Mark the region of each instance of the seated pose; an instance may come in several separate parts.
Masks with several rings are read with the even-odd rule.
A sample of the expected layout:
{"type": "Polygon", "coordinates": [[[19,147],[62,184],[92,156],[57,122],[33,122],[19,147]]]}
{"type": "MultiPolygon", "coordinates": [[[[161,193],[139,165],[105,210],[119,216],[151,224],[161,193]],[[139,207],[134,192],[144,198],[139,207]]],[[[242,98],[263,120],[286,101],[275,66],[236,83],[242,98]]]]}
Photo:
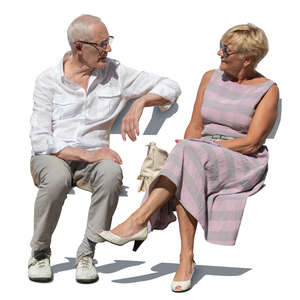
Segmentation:
{"type": "Polygon", "coordinates": [[[50,265],[50,248],[52,236],[58,222],[64,202],[72,185],[75,185],[92,193],[85,234],[77,252],[76,266],[76,281],[85,283],[96,281],[98,277],[93,261],[96,243],[105,241],[95,232],[100,227],[108,231],[118,202],[122,181],[121,159],[117,152],[109,148],[109,138],[112,125],[130,98],[138,98],[124,117],[122,123],[122,134],[124,141],[127,134],[133,141],[139,133],[139,123],[144,107],[157,105],[166,110],[176,100],[180,93],[180,89],[176,82],[165,77],[128,68],[116,60],[106,57],[112,49],[110,43],[112,39],[105,25],[97,16],[83,15],[75,19],[68,28],[68,38],[71,49],[57,66],[48,69],[38,77],[34,92],[34,101],[30,135],[32,144],[31,172],[35,183],[39,188],[34,207],[34,231],[31,243],[32,251],[28,268],[28,276],[33,281],[48,281],[52,279],[52,271],[50,265]]]}
{"type": "Polygon", "coordinates": [[[204,230],[207,241],[224,245],[234,245],[236,240],[247,197],[258,191],[262,186],[267,173],[268,159],[268,151],[264,143],[276,120],[279,91],[276,84],[254,70],[258,63],[268,52],[268,41],[262,29],[250,24],[234,26],[223,35],[218,53],[221,59],[220,69],[205,72],[200,84],[191,120],[185,132],[184,140],[180,141],[170,154],[163,168],[151,185],[140,208],[136,211],[124,222],[110,231],[97,231],[107,241],[120,245],[135,239],[135,251],[147,236],[147,232],[156,229],[162,229],[176,219],[172,211],[176,209],[180,228],[181,243],[180,264],[171,286],[172,290],[176,292],[187,290],[191,287],[191,279],[195,269],[193,254],[194,237],[198,221],[204,230]]]}

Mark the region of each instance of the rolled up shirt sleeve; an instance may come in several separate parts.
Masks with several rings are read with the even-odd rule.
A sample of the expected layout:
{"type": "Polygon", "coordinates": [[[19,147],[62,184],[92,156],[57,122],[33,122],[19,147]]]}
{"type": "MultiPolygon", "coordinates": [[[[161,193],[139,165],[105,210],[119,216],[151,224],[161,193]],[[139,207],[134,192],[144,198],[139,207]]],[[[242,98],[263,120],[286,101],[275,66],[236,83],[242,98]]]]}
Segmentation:
{"type": "Polygon", "coordinates": [[[169,109],[171,105],[175,102],[181,93],[179,85],[174,81],[166,77],[163,77],[155,74],[142,71],[138,71],[134,69],[125,66],[121,64],[120,67],[120,76],[121,74],[123,88],[125,92],[125,96],[127,100],[140,97],[146,94],[151,93],[156,94],[169,101],[171,103],[165,105],[159,106],[161,110],[165,110],[169,109]]]}
{"type": "Polygon", "coordinates": [[[61,140],[54,137],[52,130],[52,104],[53,94],[49,80],[45,74],[41,74],[37,79],[35,85],[33,97],[33,110],[31,118],[31,127],[30,136],[32,148],[33,155],[46,154],[52,154],[56,153],[60,151],[67,146],[67,143],[61,140]]]}

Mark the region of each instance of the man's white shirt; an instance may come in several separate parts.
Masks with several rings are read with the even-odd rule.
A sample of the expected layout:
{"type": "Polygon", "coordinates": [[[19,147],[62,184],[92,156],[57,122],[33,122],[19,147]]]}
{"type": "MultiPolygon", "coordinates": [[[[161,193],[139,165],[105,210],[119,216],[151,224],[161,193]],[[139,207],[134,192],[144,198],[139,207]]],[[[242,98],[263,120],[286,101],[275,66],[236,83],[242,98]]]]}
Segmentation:
{"type": "MultiPolygon", "coordinates": [[[[57,153],[67,146],[90,150],[98,149],[109,145],[110,130],[114,121],[130,99],[138,98],[148,93],[157,94],[173,103],[181,93],[179,86],[175,81],[154,74],[136,70],[126,67],[117,60],[107,59],[107,65],[103,68],[96,68],[89,79],[87,92],[81,87],[68,81],[64,76],[63,65],[63,60],[55,67],[50,68],[41,74],[36,81],[33,99],[34,100],[30,135],[32,146],[33,155],[57,153]]],[[[159,107],[163,110],[167,110],[171,104],[159,107]]]]}

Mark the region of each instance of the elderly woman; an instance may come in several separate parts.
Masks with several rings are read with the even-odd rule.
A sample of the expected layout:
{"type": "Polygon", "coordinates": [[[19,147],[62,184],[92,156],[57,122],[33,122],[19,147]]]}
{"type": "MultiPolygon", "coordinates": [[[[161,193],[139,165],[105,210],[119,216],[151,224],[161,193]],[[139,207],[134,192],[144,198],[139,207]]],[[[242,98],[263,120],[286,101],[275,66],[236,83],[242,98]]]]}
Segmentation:
{"type": "Polygon", "coordinates": [[[279,91],[276,84],[255,70],[256,66],[268,51],[267,37],[261,29],[251,24],[234,26],[223,35],[218,53],[221,59],[220,69],[205,72],[199,87],[191,120],[185,132],[184,140],[178,143],[170,154],[164,167],[151,185],[140,208],[136,211],[124,222],[112,230],[97,232],[106,240],[119,245],[135,240],[134,251],[146,238],[148,232],[154,229],[162,229],[176,219],[172,211],[176,209],[179,223],[181,242],[180,264],[171,286],[173,291],[178,292],[185,291],[191,287],[191,279],[195,269],[193,254],[194,237],[198,221],[204,230],[207,241],[224,245],[234,245],[236,240],[247,197],[258,191],[262,186],[267,173],[268,151],[264,144],[276,120],[279,91]]]}

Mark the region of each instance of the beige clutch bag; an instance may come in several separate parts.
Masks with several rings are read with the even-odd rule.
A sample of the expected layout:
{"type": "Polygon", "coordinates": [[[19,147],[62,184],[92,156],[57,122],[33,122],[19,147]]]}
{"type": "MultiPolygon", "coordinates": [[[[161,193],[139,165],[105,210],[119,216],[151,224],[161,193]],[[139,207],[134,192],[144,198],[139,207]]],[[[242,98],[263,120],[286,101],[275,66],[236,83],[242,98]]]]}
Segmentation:
{"type": "Polygon", "coordinates": [[[147,155],[146,157],[141,168],[140,174],[137,179],[141,181],[138,189],[139,193],[141,191],[147,192],[151,183],[153,180],[157,175],[162,168],[164,164],[168,157],[168,152],[157,147],[155,142],[151,142],[147,145],[148,149],[147,155]]]}

